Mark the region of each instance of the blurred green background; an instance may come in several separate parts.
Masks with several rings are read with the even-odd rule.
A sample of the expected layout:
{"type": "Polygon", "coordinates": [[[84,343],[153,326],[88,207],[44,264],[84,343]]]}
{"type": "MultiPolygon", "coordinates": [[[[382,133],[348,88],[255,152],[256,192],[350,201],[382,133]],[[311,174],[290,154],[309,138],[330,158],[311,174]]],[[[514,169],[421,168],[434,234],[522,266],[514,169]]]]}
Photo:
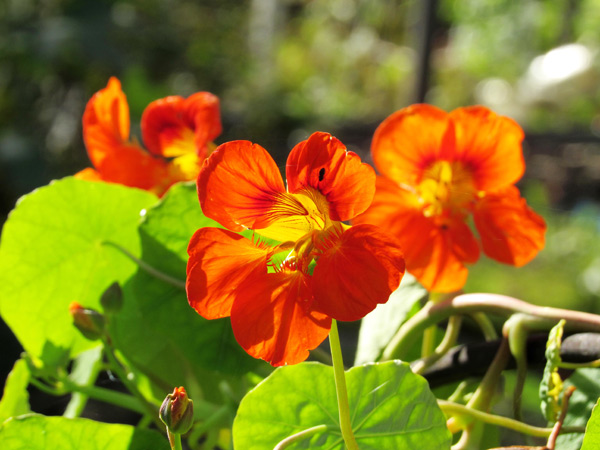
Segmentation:
{"type": "Polygon", "coordinates": [[[87,100],[114,75],[121,80],[131,108],[133,133],[139,136],[139,117],[149,101],[171,94],[188,95],[202,89],[220,96],[224,131],[217,143],[233,139],[249,139],[272,151],[282,166],[289,148],[315,130],[330,131],[367,160],[370,140],[378,123],[398,108],[423,100],[448,110],[470,104],[483,104],[518,121],[526,131],[527,175],[520,184],[531,205],[548,220],[547,248],[529,265],[518,270],[485,260],[474,267],[466,290],[505,293],[538,303],[600,312],[600,242],[598,238],[600,187],[600,26],[600,0],[441,0],[437,1],[307,0],[210,0],[1,0],[0,9],[0,221],[6,217],[18,197],[55,178],[74,173],[89,164],[81,136],[81,117],[87,100]]]}

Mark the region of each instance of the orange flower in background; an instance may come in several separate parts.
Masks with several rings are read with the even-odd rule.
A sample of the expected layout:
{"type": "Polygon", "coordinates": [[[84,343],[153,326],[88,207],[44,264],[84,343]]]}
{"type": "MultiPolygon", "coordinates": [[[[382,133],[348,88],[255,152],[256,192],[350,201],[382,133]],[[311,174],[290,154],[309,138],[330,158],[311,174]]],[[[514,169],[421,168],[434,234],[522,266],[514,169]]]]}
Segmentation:
{"type": "Polygon", "coordinates": [[[521,144],[524,135],[517,123],[480,106],[460,108],[448,113],[429,105],[419,104],[398,111],[386,119],[376,130],[371,149],[374,162],[381,175],[377,177],[376,193],[371,207],[352,223],[369,223],[376,224],[399,239],[405,254],[407,269],[431,292],[452,292],[464,287],[468,273],[466,265],[479,260],[480,247],[487,256],[504,263],[519,266],[526,264],[544,247],[545,221],[529,208],[514,185],[523,175],[525,168],[521,144]],[[472,216],[479,235],[477,239],[466,222],[472,216]]]}
{"type": "Polygon", "coordinates": [[[375,172],[354,153],[348,152],[341,142],[328,133],[315,133],[292,149],[286,164],[287,191],[276,164],[264,148],[246,141],[228,142],[218,147],[205,162],[198,177],[198,194],[203,213],[228,229],[204,228],[197,231],[189,242],[186,288],[190,305],[206,319],[215,319],[230,316],[235,338],[250,355],[264,359],[275,366],[299,363],[328,336],[332,319],[348,321],[359,320],[379,303],[385,303],[392,291],[397,288],[404,272],[404,260],[396,240],[368,224],[349,227],[342,223],[365,211],[374,196],[375,172]],[[260,235],[282,243],[272,246],[256,238],[248,239],[235,232],[253,229],[260,235]]]}
{"type": "Polygon", "coordinates": [[[221,127],[218,98],[208,92],[200,92],[185,99],[178,96],[171,96],[152,102],[143,113],[141,124],[143,141],[149,152],[143,149],[136,140],[130,138],[130,124],[128,104],[118,79],[112,77],[105,88],[96,93],[87,104],[83,117],[83,135],[88,154],[94,168],[88,168],[76,174],[78,178],[116,183],[151,191],[161,196],[175,182],[195,179],[203,161],[213,145],[211,141],[221,133],[221,127]]]}

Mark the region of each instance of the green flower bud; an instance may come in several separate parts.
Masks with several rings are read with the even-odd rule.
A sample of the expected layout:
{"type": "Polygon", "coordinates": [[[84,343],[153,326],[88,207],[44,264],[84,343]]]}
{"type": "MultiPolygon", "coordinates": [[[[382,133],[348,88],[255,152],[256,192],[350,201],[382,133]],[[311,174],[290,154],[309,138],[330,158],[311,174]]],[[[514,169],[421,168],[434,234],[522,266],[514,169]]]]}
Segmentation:
{"type": "Polygon", "coordinates": [[[69,307],[69,311],[73,319],[74,326],[83,334],[83,336],[90,340],[99,340],[105,333],[106,319],[101,313],[95,310],[82,307],[78,302],[72,302],[69,307]]]}
{"type": "Polygon", "coordinates": [[[170,433],[179,434],[183,434],[190,430],[193,423],[193,401],[188,397],[184,387],[174,388],[173,393],[167,395],[160,408],[159,414],[160,418],[167,428],[170,433]]]}
{"type": "Polygon", "coordinates": [[[122,290],[118,282],[115,282],[109,286],[102,295],[100,301],[103,308],[104,312],[108,314],[113,313],[120,311],[123,302],[122,297],[123,297],[122,290]]]}

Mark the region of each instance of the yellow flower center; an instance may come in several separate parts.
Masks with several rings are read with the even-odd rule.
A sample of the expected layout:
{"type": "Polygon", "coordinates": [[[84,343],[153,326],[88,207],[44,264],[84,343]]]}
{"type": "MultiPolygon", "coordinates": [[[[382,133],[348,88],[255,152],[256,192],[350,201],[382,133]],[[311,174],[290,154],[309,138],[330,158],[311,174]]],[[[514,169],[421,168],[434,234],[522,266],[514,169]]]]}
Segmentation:
{"type": "Polygon", "coordinates": [[[332,222],[329,216],[329,205],[324,195],[312,188],[307,188],[295,194],[285,193],[280,194],[270,213],[275,219],[268,228],[254,230],[260,235],[283,242],[291,241],[296,242],[313,231],[321,231],[331,226],[332,222]]]}
{"type": "Polygon", "coordinates": [[[471,208],[474,201],[478,194],[474,183],[472,171],[461,162],[436,161],[425,170],[422,180],[417,188],[420,201],[423,206],[423,212],[426,217],[434,217],[445,216],[449,214],[457,214],[466,215],[471,208]]]}

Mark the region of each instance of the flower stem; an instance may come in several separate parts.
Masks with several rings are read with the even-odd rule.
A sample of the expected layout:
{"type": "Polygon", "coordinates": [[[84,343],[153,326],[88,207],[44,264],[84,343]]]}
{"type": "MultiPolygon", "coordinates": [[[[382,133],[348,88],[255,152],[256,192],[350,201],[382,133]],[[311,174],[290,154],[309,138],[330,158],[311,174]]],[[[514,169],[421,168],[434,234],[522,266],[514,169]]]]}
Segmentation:
{"type": "Polygon", "coordinates": [[[346,385],[345,374],[337,325],[337,321],[334,319],[332,320],[331,331],[329,336],[332,359],[338,404],[341,433],[348,450],[357,450],[359,449],[354,436],[351,425],[349,405],[346,385]]]}
{"type": "MultiPolygon", "coordinates": [[[[457,403],[443,400],[438,400],[438,404],[444,413],[469,416],[476,420],[489,424],[499,426],[532,436],[546,438],[550,436],[553,430],[552,428],[545,428],[533,426],[516,420],[488,413],[474,409],[468,407],[457,403]]],[[[583,433],[586,427],[569,427],[563,429],[562,433],[583,433]]]]}
{"type": "Polygon", "coordinates": [[[167,433],[169,441],[171,448],[171,450],[182,450],[181,435],[179,434],[170,432],[168,428],[167,429],[167,433]]]}

